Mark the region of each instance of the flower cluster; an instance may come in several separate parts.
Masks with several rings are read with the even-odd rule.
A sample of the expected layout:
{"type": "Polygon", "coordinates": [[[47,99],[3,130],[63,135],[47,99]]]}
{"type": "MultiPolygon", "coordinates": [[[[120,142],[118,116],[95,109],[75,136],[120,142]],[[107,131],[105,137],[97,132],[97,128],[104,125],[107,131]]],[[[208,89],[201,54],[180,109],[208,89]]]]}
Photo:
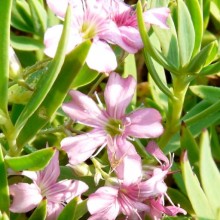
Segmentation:
{"type": "MultiPolygon", "coordinates": [[[[90,39],[92,44],[86,60],[87,65],[92,69],[110,74],[104,92],[104,106],[97,97],[99,105],[90,97],[79,91],[70,90],[71,101],[62,105],[63,111],[74,121],[90,127],[89,131],[81,134],[64,138],[61,142],[61,147],[67,154],[70,166],[76,166],[97,155],[105,148],[107,152],[110,167],[108,175],[99,177],[105,179],[106,184],[98,189],[88,197],[87,207],[91,215],[88,220],[113,220],[122,215],[129,219],[143,219],[147,216],[155,220],[161,219],[164,214],[174,216],[178,213],[186,214],[184,210],[173,204],[167,193],[167,186],[164,181],[172,165],[172,158],[168,159],[154,142],[150,141],[146,148],[146,153],[152,155],[160,164],[143,166],[141,157],[137,152],[133,142],[138,138],[147,139],[157,138],[163,133],[162,118],[160,112],[153,108],[139,108],[131,112],[126,111],[134,95],[137,84],[136,80],[131,76],[124,78],[114,71],[117,66],[117,59],[111,45],[116,45],[126,52],[134,54],[144,47],[139,33],[135,9],[120,0],[47,0],[48,7],[63,21],[67,7],[72,7],[72,14],[69,39],[67,47],[67,53],[83,41],[90,39]],[[165,198],[170,202],[170,206],[165,206],[165,198]]],[[[58,151],[56,150],[54,156],[47,167],[43,170],[38,172],[24,171],[20,174],[31,179],[34,183],[18,183],[10,186],[10,194],[14,197],[10,210],[17,213],[27,212],[35,208],[43,199],[47,199],[47,219],[56,219],[66,204],[87,190],[89,186],[81,181],[65,180],[57,182],[60,172],[59,166],[58,151]]],[[[143,12],[144,20],[147,26],[156,25],[162,28],[168,28],[166,21],[170,11],[167,7],[149,9],[143,12]]],[[[60,24],[49,28],[46,32],[44,37],[45,49],[45,54],[52,58],[55,54],[63,28],[60,24]]]]}
{"type": "MultiPolygon", "coordinates": [[[[92,46],[87,57],[86,61],[89,67],[100,72],[110,72],[116,69],[117,65],[116,57],[109,44],[114,44],[119,46],[129,53],[135,53],[143,47],[143,44],[138,30],[137,23],[136,13],[134,9],[120,0],[63,0],[62,2],[58,0],[47,0],[47,3],[50,8],[60,19],[64,19],[66,9],[68,4],[72,7],[72,23],[70,29],[70,34],[67,52],[71,51],[74,47],[83,41],[88,39],[92,39],[92,46]]],[[[166,21],[169,14],[169,10],[166,6],[161,8],[156,8],[148,10],[142,14],[147,25],[153,24],[163,28],[167,28],[166,21]]],[[[51,57],[55,56],[56,49],[62,32],[63,26],[61,25],[57,25],[50,28],[46,31],[44,40],[45,46],[45,54],[51,57]]]]}

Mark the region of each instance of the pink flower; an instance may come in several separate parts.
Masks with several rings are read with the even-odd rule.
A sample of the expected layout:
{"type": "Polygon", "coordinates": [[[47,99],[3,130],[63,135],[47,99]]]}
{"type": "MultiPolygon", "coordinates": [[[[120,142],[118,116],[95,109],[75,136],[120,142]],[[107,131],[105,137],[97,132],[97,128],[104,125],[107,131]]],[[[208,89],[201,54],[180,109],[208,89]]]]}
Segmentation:
{"type": "MultiPolygon", "coordinates": [[[[107,0],[108,3],[106,7],[110,8],[110,15],[113,21],[114,21],[118,28],[117,30],[113,29],[110,34],[109,40],[111,39],[113,44],[114,43],[118,45],[126,51],[130,53],[135,53],[139,50],[143,48],[142,40],[138,29],[136,12],[131,6],[126,4],[120,0],[107,0]],[[116,31],[113,33],[112,35],[112,31],[116,31]]],[[[147,10],[143,14],[144,20],[147,26],[152,25],[156,25],[162,28],[168,29],[166,21],[170,13],[169,8],[165,7],[155,8],[147,10]]],[[[106,40],[107,38],[108,31],[105,36],[106,40]]]]}
{"type": "Polygon", "coordinates": [[[118,180],[118,184],[110,186],[105,186],[100,188],[94,193],[89,196],[87,204],[88,209],[92,216],[88,220],[95,220],[102,219],[111,220],[115,219],[121,213],[128,217],[132,217],[132,219],[141,219],[139,213],[149,213],[150,209],[149,205],[145,203],[145,199],[153,198],[166,192],[167,188],[163,178],[167,175],[165,171],[159,172],[155,172],[153,176],[146,180],[141,180],[142,176],[134,174],[136,172],[140,174],[140,170],[136,167],[132,170],[129,164],[131,161],[133,165],[133,162],[127,155],[124,159],[124,165],[125,167],[123,180],[118,180]]]}
{"type": "Polygon", "coordinates": [[[87,204],[91,216],[88,220],[99,220],[97,219],[114,220],[121,213],[127,217],[125,218],[133,220],[138,219],[143,219],[147,215],[153,217],[151,218],[157,220],[161,219],[164,214],[174,216],[178,213],[186,214],[186,211],[174,205],[166,193],[167,187],[164,180],[172,164],[154,142],[150,142],[147,148],[149,153],[157,158],[160,165],[152,167],[149,166],[147,174],[141,173],[142,168],[137,166],[132,169],[129,163],[132,162],[133,166],[132,158],[128,156],[125,156],[124,161],[124,170],[120,174],[120,178],[117,183],[99,188],[97,191],[89,196],[87,204]],[[164,206],[164,197],[166,196],[172,205],[168,206],[164,206]],[[163,161],[166,164],[162,164],[163,161]]]}
{"type": "Polygon", "coordinates": [[[34,181],[30,184],[26,183],[22,183],[14,184],[10,186],[10,193],[13,197],[13,201],[9,210],[16,213],[22,213],[27,212],[33,209],[40,203],[43,198],[47,198],[47,220],[55,220],[64,207],[69,201],[75,197],[80,195],[88,189],[88,186],[84,182],[78,181],[68,180],[64,180],[57,182],[57,180],[60,174],[58,155],[58,151],[57,150],[54,156],[47,167],[42,171],[35,172],[31,171],[23,171],[22,174],[28,177],[34,181]]]}
{"type": "MultiPolygon", "coordinates": [[[[152,108],[147,108],[139,109],[128,114],[125,113],[126,109],[132,98],[136,87],[136,80],[131,76],[123,79],[118,73],[111,73],[105,89],[104,94],[106,105],[106,109],[102,109],[89,97],[78,91],[70,91],[72,101],[63,105],[64,112],[69,115],[72,119],[89,126],[94,127],[90,132],[72,137],[68,137],[62,140],[61,143],[62,148],[67,152],[71,164],[75,165],[84,161],[90,157],[95,152],[98,147],[106,145],[108,137],[116,138],[116,143],[131,136],[138,138],[154,138],[159,136],[163,133],[163,128],[161,122],[161,116],[159,112],[152,108]]],[[[124,148],[125,150],[133,147],[128,141],[124,141],[124,148]]]]}
{"type": "MultiPolygon", "coordinates": [[[[62,0],[64,1],[56,0],[47,0],[48,5],[56,14],[56,15],[62,19],[64,18],[65,13],[68,3],[70,4],[73,10],[72,14],[73,14],[68,46],[67,47],[67,53],[71,51],[75,46],[79,44],[83,41],[89,39],[93,42],[88,55],[86,61],[89,67],[96,70],[100,72],[110,72],[114,70],[117,66],[117,62],[116,57],[110,46],[106,42],[106,40],[101,36],[107,31],[113,31],[114,28],[116,28],[114,22],[112,22],[103,6],[104,2],[96,0],[62,0]]],[[[44,38],[45,50],[45,54],[51,57],[54,57],[57,47],[58,43],[60,39],[63,27],[62,25],[57,25],[48,29],[45,34],[44,38]]]]}

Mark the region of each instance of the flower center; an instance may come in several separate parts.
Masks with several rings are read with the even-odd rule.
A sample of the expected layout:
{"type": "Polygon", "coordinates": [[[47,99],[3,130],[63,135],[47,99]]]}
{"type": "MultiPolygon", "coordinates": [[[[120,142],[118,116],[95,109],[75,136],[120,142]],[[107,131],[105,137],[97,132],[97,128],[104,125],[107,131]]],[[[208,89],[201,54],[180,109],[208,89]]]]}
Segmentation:
{"type": "Polygon", "coordinates": [[[124,126],[121,120],[115,119],[109,119],[109,120],[105,127],[106,132],[113,137],[119,135],[121,135],[124,131],[124,126]]]}
{"type": "Polygon", "coordinates": [[[96,29],[95,25],[91,24],[91,22],[87,21],[89,22],[84,22],[82,26],[81,31],[83,39],[92,39],[96,34],[96,29]]]}

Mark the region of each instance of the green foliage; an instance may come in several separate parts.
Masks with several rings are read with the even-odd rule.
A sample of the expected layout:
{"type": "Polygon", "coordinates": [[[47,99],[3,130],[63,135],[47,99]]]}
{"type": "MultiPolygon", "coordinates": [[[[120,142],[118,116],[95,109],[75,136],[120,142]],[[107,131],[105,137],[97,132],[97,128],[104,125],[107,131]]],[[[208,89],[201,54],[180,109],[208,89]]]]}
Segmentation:
{"type": "Polygon", "coordinates": [[[45,199],[43,199],[36,209],[34,211],[28,220],[40,220],[38,219],[44,220],[46,219],[47,211],[47,200],[45,199]]]}
{"type": "Polygon", "coordinates": [[[53,156],[55,152],[55,149],[53,148],[44,148],[46,149],[42,149],[27,155],[16,157],[6,157],[5,160],[6,164],[11,168],[16,171],[28,170],[33,171],[37,171],[42,169],[46,166],[47,166],[53,156]]]}
{"type": "Polygon", "coordinates": [[[7,176],[7,172],[6,165],[5,165],[2,151],[2,147],[0,144],[0,181],[1,179],[0,184],[0,219],[5,220],[7,219],[6,214],[9,214],[9,204],[10,203],[9,196],[9,192],[7,176]],[[3,214],[3,215],[1,214],[2,212],[3,214]]]}
{"type": "Polygon", "coordinates": [[[58,218],[58,220],[77,220],[81,219],[81,218],[87,211],[87,207],[86,202],[87,202],[86,200],[82,201],[78,200],[80,199],[76,197],[77,198],[75,198],[67,204],[61,213],[58,218]]]}

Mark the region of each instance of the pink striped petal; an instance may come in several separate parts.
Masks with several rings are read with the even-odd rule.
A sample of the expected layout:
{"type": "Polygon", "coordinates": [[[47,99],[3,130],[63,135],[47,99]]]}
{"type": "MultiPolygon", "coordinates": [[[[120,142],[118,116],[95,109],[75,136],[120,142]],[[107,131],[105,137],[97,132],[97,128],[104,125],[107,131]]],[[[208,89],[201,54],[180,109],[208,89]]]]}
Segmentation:
{"type": "Polygon", "coordinates": [[[89,96],[85,95],[79,91],[71,90],[69,94],[71,95],[72,99],[69,103],[67,103],[63,104],[62,108],[64,112],[70,116],[73,120],[76,120],[86,125],[93,127],[101,127],[105,125],[105,121],[107,121],[106,117],[104,115],[97,105],[89,96]]]}
{"type": "Polygon", "coordinates": [[[112,187],[101,187],[94,193],[89,196],[87,204],[88,209],[92,216],[87,220],[101,220],[99,219],[108,220],[115,220],[119,213],[119,204],[117,200],[118,191],[119,190],[112,187]]]}
{"type": "Polygon", "coordinates": [[[20,184],[15,184],[10,186],[10,193],[13,197],[13,201],[10,207],[10,211],[17,213],[24,213],[29,211],[36,207],[41,201],[43,198],[41,194],[40,193],[40,189],[34,184],[22,183],[18,183],[20,184]]]}
{"type": "Polygon", "coordinates": [[[168,169],[170,167],[170,163],[168,159],[165,155],[161,150],[157,144],[154,141],[150,141],[147,146],[146,149],[148,153],[152,155],[156,158],[164,162],[165,162],[165,168],[168,169]]]}
{"type": "Polygon", "coordinates": [[[105,135],[101,132],[91,132],[86,134],[78,135],[73,137],[69,137],[65,138],[61,141],[61,145],[62,149],[66,151],[69,158],[69,163],[73,165],[76,165],[83,162],[89,158],[95,152],[97,148],[105,143],[106,139],[105,135]]]}
{"type": "Polygon", "coordinates": [[[111,73],[107,84],[105,90],[104,95],[106,103],[107,108],[107,112],[109,115],[111,117],[119,119],[124,116],[125,112],[125,111],[133,96],[136,87],[136,83],[135,79],[131,76],[129,76],[126,78],[122,78],[119,74],[115,73],[111,73]]]}
{"type": "Polygon", "coordinates": [[[156,110],[152,108],[146,108],[144,109],[140,109],[133,112],[126,116],[127,120],[129,119],[130,121],[130,125],[126,127],[125,134],[128,136],[133,136],[139,138],[155,138],[160,136],[163,132],[163,127],[161,123],[161,118],[162,120],[160,113],[156,110]]]}
{"type": "Polygon", "coordinates": [[[119,179],[123,180],[124,183],[129,185],[130,184],[135,183],[141,179],[142,175],[141,157],[138,155],[133,145],[125,139],[120,137],[116,138],[115,137],[112,141],[110,137],[108,137],[108,154],[109,160],[113,169],[114,169],[119,179]]]}

